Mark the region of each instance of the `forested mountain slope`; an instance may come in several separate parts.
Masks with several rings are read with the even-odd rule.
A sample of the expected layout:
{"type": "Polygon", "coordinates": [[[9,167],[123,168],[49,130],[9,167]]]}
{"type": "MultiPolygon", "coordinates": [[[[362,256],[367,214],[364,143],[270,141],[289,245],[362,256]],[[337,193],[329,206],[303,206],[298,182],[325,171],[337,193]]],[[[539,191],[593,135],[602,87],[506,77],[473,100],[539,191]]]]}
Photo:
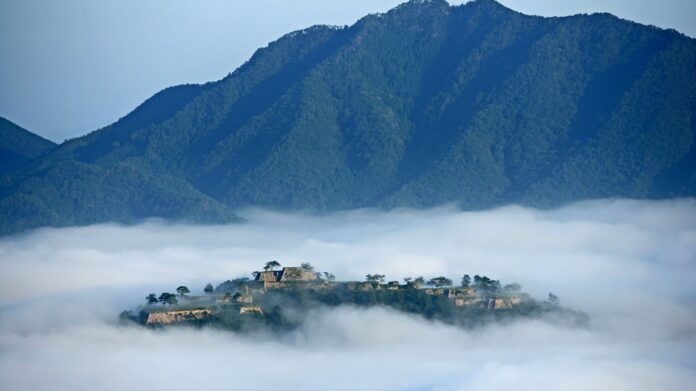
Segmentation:
{"type": "Polygon", "coordinates": [[[604,13],[551,19],[522,15],[491,0],[480,0],[457,6],[434,0],[410,1],[384,14],[368,15],[349,28],[318,26],[288,34],[256,52],[248,62],[218,82],[172,87],[157,94],[115,124],[66,143],[14,175],[0,193],[1,232],[11,232],[43,225],[69,225],[108,221],[131,221],[150,216],[201,221],[234,221],[232,209],[249,205],[280,208],[331,210],[370,206],[385,207],[401,206],[424,207],[453,201],[465,208],[484,208],[512,202],[545,207],[579,199],[609,197],[655,198],[696,195],[696,41],[676,32],[632,23],[604,13]]]}
{"type": "Polygon", "coordinates": [[[0,174],[6,174],[15,172],[31,160],[40,156],[57,145],[51,141],[45,139],[19,126],[4,118],[0,117],[0,174]]]}

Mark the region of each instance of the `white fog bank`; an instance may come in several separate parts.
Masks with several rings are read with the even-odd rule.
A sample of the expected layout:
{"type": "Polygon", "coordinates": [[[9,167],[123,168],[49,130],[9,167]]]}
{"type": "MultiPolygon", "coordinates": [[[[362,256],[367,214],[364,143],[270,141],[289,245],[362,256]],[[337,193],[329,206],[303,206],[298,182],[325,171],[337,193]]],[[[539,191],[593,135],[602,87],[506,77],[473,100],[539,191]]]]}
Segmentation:
{"type": "Polygon", "coordinates": [[[200,226],[150,222],[134,226],[102,225],[78,228],[46,229],[0,239],[0,390],[26,390],[221,389],[384,390],[618,390],[693,389],[696,378],[696,199],[655,202],[624,200],[591,201],[545,212],[514,206],[480,212],[461,212],[451,206],[421,211],[405,210],[383,211],[363,210],[321,216],[245,210],[247,224],[200,226]],[[362,279],[366,273],[386,274],[388,280],[411,276],[445,275],[458,282],[463,274],[482,274],[506,283],[517,282],[540,300],[550,291],[559,296],[562,304],[586,312],[591,318],[588,329],[573,329],[537,321],[522,321],[507,325],[467,331],[378,308],[367,310],[344,308],[317,312],[302,328],[280,339],[207,330],[153,330],[116,326],[117,313],[143,303],[146,293],[170,291],[182,283],[198,294],[209,280],[215,285],[227,279],[246,276],[272,258],[287,266],[309,260],[318,270],[333,272],[339,280],[362,279]]]}

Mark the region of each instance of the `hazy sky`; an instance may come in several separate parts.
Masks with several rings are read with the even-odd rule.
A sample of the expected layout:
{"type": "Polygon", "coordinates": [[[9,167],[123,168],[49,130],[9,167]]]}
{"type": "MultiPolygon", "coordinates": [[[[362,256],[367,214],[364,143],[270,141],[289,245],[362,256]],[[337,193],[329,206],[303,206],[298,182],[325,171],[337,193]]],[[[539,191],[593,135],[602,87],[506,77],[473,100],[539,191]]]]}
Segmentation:
{"type": "MultiPolygon", "coordinates": [[[[240,65],[258,48],[288,32],[315,24],[349,25],[367,13],[384,12],[402,0],[357,0],[347,1],[309,0],[208,0],[202,1],[128,0],[87,1],[83,0],[0,0],[0,114],[26,128],[56,141],[78,136],[111,123],[126,114],[151,95],[168,86],[184,83],[198,83],[220,79],[240,65]]],[[[500,0],[506,6],[525,13],[548,15],[566,15],[581,12],[608,11],[625,18],[678,30],[696,37],[696,0],[500,0]]]]}
{"type": "Polygon", "coordinates": [[[0,389],[18,391],[61,390],[262,390],[278,388],[264,380],[271,376],[289,390],[352,390],[375,389],[393,391],[493,390],[540,391],[551,390],[672,391],[693,390],[696,374],[696,199],[657,202],[617,200],[592,201],[546,211],[511,206],[483,212],[464,212],[445,207],[429,210],[355,211],[319,216],[247,210],[248,223],[217,226],[196,226],[153,222],[127,227],[112,224],[60,229],[47,228],[0,239],[0,389]],[[368,273],[384,273],[390,279],[421,275],[428,277],[445,275],[458,281],[464,273],[488,275],[505,283],[516,281],[540,300],[550,291],[560,296],[561,303],[586,312],[590,317],[588,328],[576,328],[546,320],[526,320],[468,331],[379,308],[360,310],[349,307],[315,312],[303,327],[280,338],[261,334],[246,336],[206,329],[170,329],[162,331],[116,326],[119,311],[141,304],[148,292],[171,291],[182,283],[198,295],[206,283],[247,275],[271,258],[292,266],[308,260],[320,271],[332,271],[340,280],[361,279],[368,273]]]}

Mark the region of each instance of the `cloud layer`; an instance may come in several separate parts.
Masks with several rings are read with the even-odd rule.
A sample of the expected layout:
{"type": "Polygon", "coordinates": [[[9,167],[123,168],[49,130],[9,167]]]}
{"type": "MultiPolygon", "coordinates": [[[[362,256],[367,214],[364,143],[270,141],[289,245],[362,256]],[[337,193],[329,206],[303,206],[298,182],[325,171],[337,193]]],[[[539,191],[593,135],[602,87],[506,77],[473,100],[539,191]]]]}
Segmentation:
{"type": "Polygon", "coordinates": [[[287,389],[383,389],[392,390],[511,389],[688,390],[696,381],[696,257],[696,200],[648,201],[609,200],[579,203],[560,209],[542,211],[512,206],[484,212],[462,212],[448,206],[424,211],[398,210],[387,212],[364,210],[321,216],[252,210],[243,212],[249,221],[243,225],[193,226],[152,221],[134,226],[103,225],[64,229],[44,229],[0,240],[0,389],[25,390],[62,389],[189,389],[195,387],[274,389],[280,383],[287,389]],[[308,261],[342,279],[362,279],[366,273],[384,273],[389,278],[444,275],[457,280],[465,273],[482,274],[508,282],[518,282],[538,298],[554,291],[564,304],[586,312],[592,317],[590,329],[573,329],[530,321],[472,331],[466,331],[378,308],[367,311],[345,308],[317,312],[304,327],[279,340],[262,335],[243,336],[206,330],[167,330],[163,332],[115,326],[117,312],[143,302],[145,294],[187,285],[196,293],[209,281],[216,283],[247,274],[272,258],[288,265],[308,261]]]}

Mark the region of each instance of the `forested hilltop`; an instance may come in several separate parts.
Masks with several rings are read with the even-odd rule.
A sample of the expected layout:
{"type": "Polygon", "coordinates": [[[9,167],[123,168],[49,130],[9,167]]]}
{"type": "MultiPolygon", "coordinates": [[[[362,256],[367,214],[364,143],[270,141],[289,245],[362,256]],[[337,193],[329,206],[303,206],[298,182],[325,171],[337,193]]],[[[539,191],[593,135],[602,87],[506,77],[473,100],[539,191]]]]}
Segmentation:
{"type": "Polygon", "coordinates": [[[543,319],[573,326],[587,326],[589,319],[585,313],[562,307],[557,296],[550,292],[546,301],[538,301],[522,291],[522,287],[516,283],[503,285],[500,281],[484,276],[465,274],[457,284],[445,276],[434,277],[427,280],[423,277],[405,278],[403,284],[398,281],[385,281],[386,276],[378,273],[366,275],[365,281],[337,281],[333,273],[316,271],[310,263],[303,263],[298,267],[282,267],[276,260],[265,263],[263,271],[252,272],[253,279],[241,278],[225,281],[214,288],[209,282],[203,290],[203,295],[193,295],[187,286],[179,286],[175,292],[150,293],[145,298],[146,304],[133,311],[122,311],[119,319],[126,324],[132,322],[153,327],[180,325],[208,326],[243,332],[271,331],[286,332],[301,326],[313,312],[331,307],[348,306],[363,308],[379,306],[437,321],[468,328],[521,319],[543,319]]]}
{"type": "Polygon", "coordinates": [[[112,125],[67,142],[3,181],[0,190],[0,234],[41,226],[81,225],[106,221],[129,222],[152,216],[201,222],[237,221],[233,209],[249,206],[329,211],[362,207],[426,207],[452,201],[466,209],[486,208],[507,203],[547,207],[581,199],[609,197],[657,198],[696,195],[696,41],[677,32],[629,22],[604,13],[550,19],[519,14],[491,0],[480,0],[453,7],[443,0],[407,2],[386,13],[366,16],[350,27],[316,26],[286,35],[256,52],[245,64],[221,80],[203,85],[184,85],[165,89],[112,125]]]}
{"type": "Polygon", "coordinates": [[[0,175],[14,173],[29,162],[43,155],[56,146],[56,144],[33,133],[0,116],[0,175]]]}

